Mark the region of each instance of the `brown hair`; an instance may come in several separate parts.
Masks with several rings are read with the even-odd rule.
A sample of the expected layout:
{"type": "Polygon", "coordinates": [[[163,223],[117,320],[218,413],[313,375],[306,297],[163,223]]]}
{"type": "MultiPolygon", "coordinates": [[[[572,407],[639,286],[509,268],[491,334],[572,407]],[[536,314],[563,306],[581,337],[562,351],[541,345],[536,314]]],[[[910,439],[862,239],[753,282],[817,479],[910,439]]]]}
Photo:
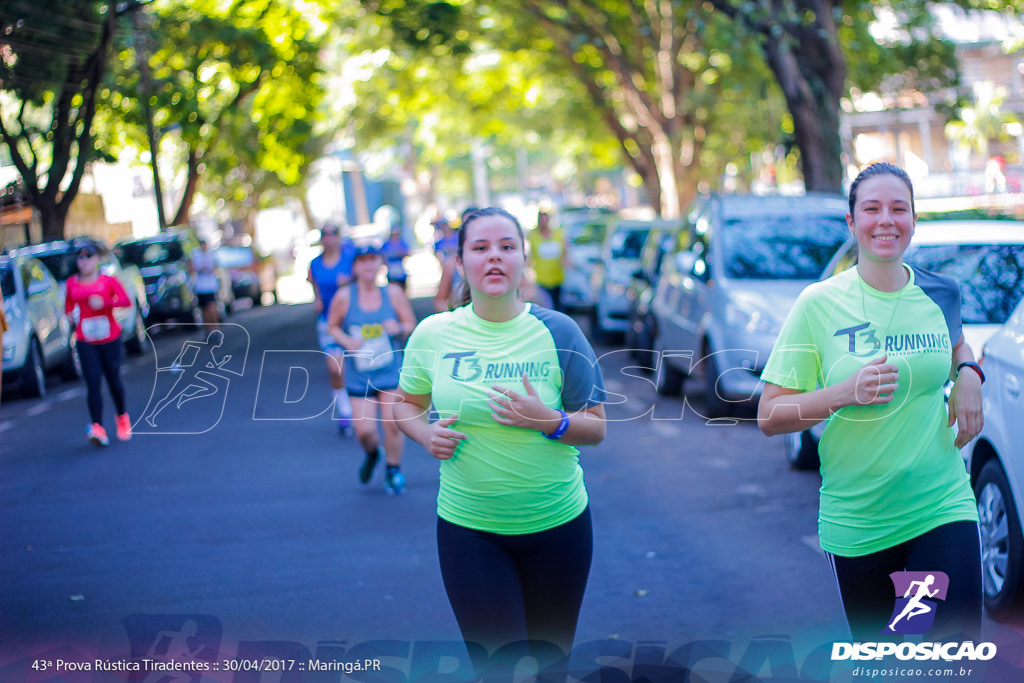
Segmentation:
{"type": "MultiPolygon", "coordinates": [[[[488,207],[468,210],[463,214],[458,232],[457,255],[460,261],[462,261],[468,226],[477,219],[489,216],[499,216],[510,220],[516,227],[519,237],[521,246],[525,249],[525,235],[519,222],[512,214],[505,210],[497,207],[488,207]]],[[[449,301],[450,308],[456,308],[471,303],[471,293],[467,279],[463,278],[457,289],[453,291],[449,301]]]]}

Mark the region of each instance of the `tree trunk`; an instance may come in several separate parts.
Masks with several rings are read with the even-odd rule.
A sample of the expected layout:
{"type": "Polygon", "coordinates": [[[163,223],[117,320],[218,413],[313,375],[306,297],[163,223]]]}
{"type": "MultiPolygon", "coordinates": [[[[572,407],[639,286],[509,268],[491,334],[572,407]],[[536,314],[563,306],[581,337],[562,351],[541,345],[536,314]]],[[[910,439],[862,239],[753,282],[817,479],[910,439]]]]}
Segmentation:
{"type": "Polygon", "coordinates": [[[190,148],[188,153],[187,166],[187,175],[185,188],[182,197],[175,215],[169,223],[169,227],[187,224],[189,219],[191,206],[195,196],[197,189],[199,177],[199,163],[197,154],[194,149],[190,148]]]}
{"type": "Polygon", "coordinates": [[[42,229],[42,241],[47,242],[61,240],[65,237],[65,226],[68,206],[60,202],[48,201],[41,201],[36,203],[36,208],[39,212],[42,229]]]}
{"type": "MultiPolygon", "coordinates": [[[[795,140],[801,154],[801,164],[806,191],[842,192],[843,174],[839,128],[839,103],[846,72],[845,62],[828,65],[818,58],[817,65],[810,54],[795,54],[780,43],[767,48],[768,63],[777,77],[793,119],[795,140]]],[[[797,52],[807,53],[814,51],[812,46],[802,45],[797,52]]]]}

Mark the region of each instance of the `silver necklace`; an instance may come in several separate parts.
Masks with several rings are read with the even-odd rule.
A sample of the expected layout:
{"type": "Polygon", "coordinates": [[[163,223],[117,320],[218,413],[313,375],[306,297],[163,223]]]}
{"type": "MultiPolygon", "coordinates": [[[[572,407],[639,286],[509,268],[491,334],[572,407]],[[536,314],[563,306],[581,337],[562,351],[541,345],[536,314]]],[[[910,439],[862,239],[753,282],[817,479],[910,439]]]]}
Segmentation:
{"type": "MultiPolygon", "coordinates": [[[[897,310],[903,293],[908,287],[910,283],[910,276],[907,272],[907,281],[900,289],[885,327],[880,329],[880,331],[888,332],[894,319],[897,310]]],[[[858,270],[858,281],[860,285],[861,298],[862,302],[862,313],[866,323],[872,322],[866,313],[865,292],[866,283],[858,270]]],[[[905,273],[907,268],[901,265],[905,273]]]]}

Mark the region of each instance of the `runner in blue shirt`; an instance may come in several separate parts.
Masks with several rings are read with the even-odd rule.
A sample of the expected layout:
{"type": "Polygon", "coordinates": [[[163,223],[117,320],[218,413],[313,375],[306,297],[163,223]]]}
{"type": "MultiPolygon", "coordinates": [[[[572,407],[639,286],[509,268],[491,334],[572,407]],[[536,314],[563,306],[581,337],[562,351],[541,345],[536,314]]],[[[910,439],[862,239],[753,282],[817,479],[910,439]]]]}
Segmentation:
{"type": "Polygon", "coordinates": [[[339,288],[351,282],[355,247],[351,240],[342,237],[340,226],[328,223],[321,230],[322,253],[312,260],[307,278],[312,285],[314,292],[314,309],[317,314],[317,331],[320,348],[327,356],[326,364],[335,402],[336,413],[339,418],[339,430],[343,436],[350,436],[353,432],[351,423],[352,408],[344,382],[343,350],[328,332],[327,317],[331,302],[339,288]]]}

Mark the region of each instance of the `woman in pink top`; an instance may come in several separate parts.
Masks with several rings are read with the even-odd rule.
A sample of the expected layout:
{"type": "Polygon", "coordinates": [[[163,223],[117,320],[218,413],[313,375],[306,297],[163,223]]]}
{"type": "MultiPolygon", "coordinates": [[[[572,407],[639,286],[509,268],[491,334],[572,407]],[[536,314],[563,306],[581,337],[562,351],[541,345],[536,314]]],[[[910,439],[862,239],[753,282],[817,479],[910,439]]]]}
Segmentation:
{"type": "Polygon", "coordinates": [[[86,432],[91,443],[101,446],[107,446],[109,441],[102,423],[102,380],[104,376],[115,404],[117,437],[122,441],[131,438],[131,423],[125,407],[125,390],[120,376],[121,354],[120,327],[113,315],[114,308],[130,307],[131,303],[124,289],[117,279],[100,273],[97,246],[87,242],[77,252],[78,274],[67,280],[65,308],[76,328],[77,348],[87,387],[91,423],[86,432]]]}

